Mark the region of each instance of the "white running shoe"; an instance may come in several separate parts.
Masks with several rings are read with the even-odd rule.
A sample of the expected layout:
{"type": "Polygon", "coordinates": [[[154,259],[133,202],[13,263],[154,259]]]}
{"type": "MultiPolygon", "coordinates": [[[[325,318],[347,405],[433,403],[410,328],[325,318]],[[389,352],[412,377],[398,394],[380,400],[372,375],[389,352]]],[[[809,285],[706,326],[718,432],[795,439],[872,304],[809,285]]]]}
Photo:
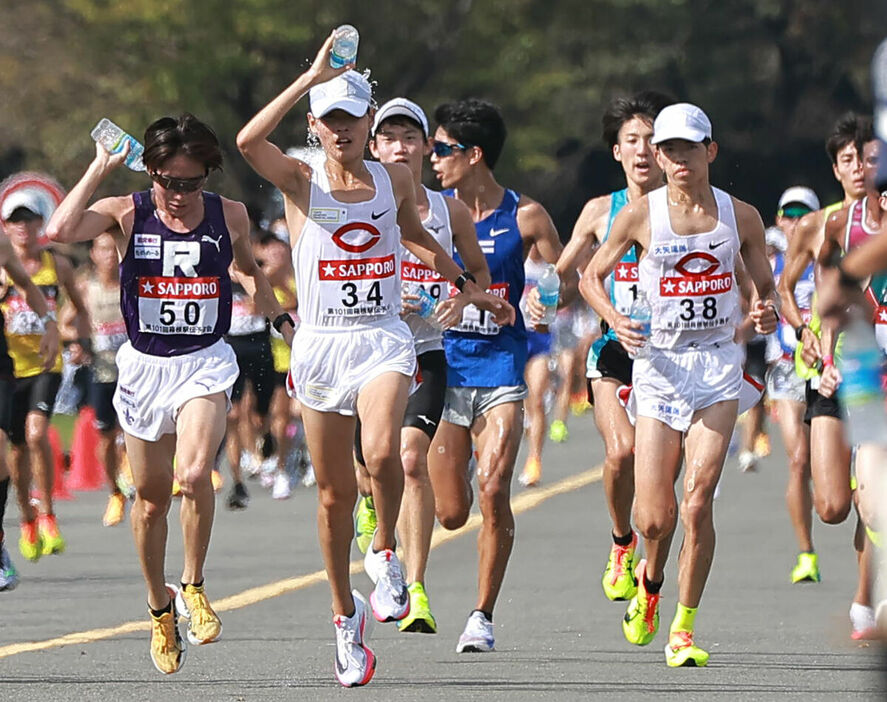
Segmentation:
{"type": "Polygon", "coordinates": [[[757,468],[757,457],[752,451],[743,451],[739,453],[738,461],[740,472],[754,472],[757,468]]]}
{"type": "Polygon", "coordinates": [[[878,633],[877,623],[874,608],[862,604],[854,601],[851,605],[849,613],[851,624],[851,638],[854,640],[863,640],[876,638],[878,633]]]}
{"type": "Polygon", "coordinates": [[[278,472],[275,478],[272,490],[272,499],[282,500],[290,498],[292,490],[289,477],[287,474],[278,472]]]}
{"type": "Polygon", "coordinates": [[[19,577],[16,569],[10,558],[9,554],[4,544],[0,541],[0,591],[13,590],[18,585],[19,577]]]}
{"type": "Polygon", "coordinates": [[[487,652],[494,651],[495,642],[493,632],[493,623],[487,619],[483,613],[474,610],[469,617],[464,630],[459,639],[456,649],[456,653],[471,652],[487,652]]]}
{"type": "Polygon", "coordinates": [[[372,622],[366,615],[367,605],[366,601],[356,589],[352,593],[355,609],[353,616],[335,615],[333,621],[336,631],[336,655],[335,666],[337,679],[345,687],[361,686],[369,682],[374,675],[376,664],[374,653],[365,643],[369,635],[372,622]]]}
{"type": "Polygon", "coordinates": [[[394,550],[390,549],[374,552],[371,542],[365,557],[364,566],[367,574],[376,585],[369,599],[375,617],[379,622],[399,621],[408,615],[410,608],[410,600],[408,588],[403,575],[401,564],[394,550]]]}

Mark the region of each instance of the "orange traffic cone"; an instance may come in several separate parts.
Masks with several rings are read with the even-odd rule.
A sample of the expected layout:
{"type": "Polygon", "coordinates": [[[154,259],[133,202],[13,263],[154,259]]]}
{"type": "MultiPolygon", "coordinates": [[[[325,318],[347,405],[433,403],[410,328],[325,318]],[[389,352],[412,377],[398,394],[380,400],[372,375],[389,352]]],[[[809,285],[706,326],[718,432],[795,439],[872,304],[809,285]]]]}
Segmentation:
{"type": "Polygon", "coordinates": [[[99,433],[95,426],[95,411],[90,407],[84,407],[80,412],[74,427],[71,449],[71,468],[68,484],[69,488],[76,491],[90,491],[99,490],[105,487],[106,480],[104,467],[99,458],[97,453],[99,433]]]}
{"type": "Polygon", "coordinates": [[[71,492],[66,480],[65,467],[65,457],[60,436],[57,430],[54,426],[50,426],[48,430],[48,437],[52,451],[52,457],[54,468],[54,475],[52,495],[53,500],[71,500],[75,497],[71,492]]]}

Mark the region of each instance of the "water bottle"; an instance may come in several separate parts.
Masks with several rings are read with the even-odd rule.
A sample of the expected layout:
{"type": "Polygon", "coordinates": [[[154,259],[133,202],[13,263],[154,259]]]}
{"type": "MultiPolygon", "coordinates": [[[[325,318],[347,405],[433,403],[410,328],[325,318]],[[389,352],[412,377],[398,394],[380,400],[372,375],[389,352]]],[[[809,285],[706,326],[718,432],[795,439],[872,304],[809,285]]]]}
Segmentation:
{"type": "Polygon", "coordinates": [[[351,25],[345,24],[340,26],[336,29],[330,54],[330,65],[334,68],[340,68],[348,64],[355,63],[359,44],[359,34],[356,28],[351,25]]]}
{"type": "Polygon", "coordinates": [[[881,373],[883,368],[884,356],[876,341],[873,327],[859,312],[853,316],[843,335],[843,343],[838,361],[838,368],[842,376],[842,381],[838,388],[838,396],[846,411],[846,426],[850,445],[869,443],[887,444],[887,412],[881,387],[881,373]]]}
{"type": "MultiPolygon", "coordinates": [[[[651,333],[652,309],[645,292],[643,290],[639,290],[632,304],[629,315],[631,321],[640,325],[639,331],[646,339],[648,344],[651,333]]],[[[641,356],[645,353],[646,345],[633,356],[636,358],[641,356]]]]}
{"type": "Polygon", "coordinates": [[[436,298],[421,285],[414,283],[403,282],[402,289],[403,294],[408,294],[418,297],[418,300],[409,302],[420,307],[415,313],[420,317],[433,326],[439,327],[436,319],[434,315],[438,302],[436,298]]]}
{"type": "Polygon", "coordinates": [[[129,145],[129,152],[125,160],[125,165],[133,171],[145,171],[146,169],[142,160],[144,148],[137,140],[108,119],[104,117],[90,133],[93,140],[101,144],[105,150],[112,154],[122,151],[128,141],[129,145]]]}
{"type": "Polygon", "coordinates": [[[546,308],[544,314],[537,324],[546,326],[550,325],[555,321],[559,299],[560,281],[556,268],[553,264],[548,264],[539,279],[536,286],[539,296],[540,303],[546,308]]]}

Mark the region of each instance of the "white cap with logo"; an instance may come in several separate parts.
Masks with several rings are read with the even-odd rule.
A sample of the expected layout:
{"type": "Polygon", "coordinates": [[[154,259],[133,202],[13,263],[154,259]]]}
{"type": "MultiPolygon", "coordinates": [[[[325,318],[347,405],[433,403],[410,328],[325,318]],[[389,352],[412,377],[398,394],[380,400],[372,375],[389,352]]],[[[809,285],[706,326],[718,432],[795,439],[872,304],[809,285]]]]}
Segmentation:
{"type": "Polygon", "coordinates": [[[404,116],[418,123],[421,127],[426,138],[429,136],[429,126],[427,118],[421,107],[409,99],[399,97],[390,100],[382,105],[376,113],[370,134],[375,135],[382,121],[388,118],[396,116],[404,116]]]}
{"type": "Polygon", "coordinates": [[[5,197],[0,208],[0,217],[4,221],[8,220],[15,210],[22,208],[26,209],[35,214],[45,218],[51,215],[55,208],[55,203],[51,201],[48,195],[32,187],[25,187],[14,190],[5,197]]]}
{"type": "Polygon", "coordinates": [[[792,186],[785,190],[781,196],[778,203],[778,208],[781,209],[790,204],[797,203],[807,207],[812,211],[820,210],[820,202],[817,196],[813,190],[807,187],[801,186],[792,186]]]}
{"type": "Polygon", "coordinates": [[[332,79],[314,87],[309,91],[310,107],[311,113],[317,118],[321,118],[333,110],[341,109],[356,117],[361,117],[365,115],[372,103],[372,89],[367,79],[361,74],[353,70],[349,70],[332,79]]]}
{"type": "Polygon", "coordinates": [[[679,139],[694,142],[701,142],[705,139],[712,139],[712,128],[710,120],[703,110],[696,106],[689,103],[677,103],[665,107],[659,113],[654,122],[654,135],[650,142],[656,144],[673,139],[679,139]]]}

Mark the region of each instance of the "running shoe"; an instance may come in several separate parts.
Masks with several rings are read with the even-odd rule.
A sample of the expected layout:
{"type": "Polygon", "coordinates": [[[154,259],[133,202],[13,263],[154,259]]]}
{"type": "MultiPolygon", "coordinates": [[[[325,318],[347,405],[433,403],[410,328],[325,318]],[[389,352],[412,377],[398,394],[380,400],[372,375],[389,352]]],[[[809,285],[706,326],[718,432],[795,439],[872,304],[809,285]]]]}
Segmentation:
{"type": "Polygon", "coordinates": [[[818,554],[811,552],[803,552],[798,555],[797,562],[791,573],[791,580],[792,584],[806,581],[811,582],[821,582],[821,575],[818,566],[818,554]]]}
{"type": "Polygon", "coordinates": [[[437,632],[436,621],[430,610],[428,597],[421,582],[414,582],[408,586],[410,601],[410,607],[409,614],[397,624],[399,630],[405,632],[412,632],[433,634],[437,632]]]}
{"type": "Polygon", "coordinates": [[[224,478],[218,470],[213,470],[211,474],[211,479],[212,485],[214,492],[218,493],[224,485],[224,478]]]}
{"type": "Polygon", "coordinates": [[[655,636],[659,627],[659,615],[660,595],[647,593],[643,581],[646,563],[645,559],[640,561],[636,569],[638,585],[637,593],[631,600],[623,620],[622,626],[625,637],[630,643],[641,646],[649,644],[655,636]]]}
{"type": "Polygon", "coordinates": [[[874,608],[857,602],[852,602],[849,614],[851,623],[851,638],[854,640],[867,640],[880,638],[880,633],[878,628],[874,608]]]}
{"type": "Polygon", "coordinates": [[[569,437],[569,432],[565,423],[559,419],[552,422],[549,431],[549,436],[550,440],[556,443],[564,443],[569,437]]]}
{"type": "Polygon", "coordinates": [[[356,517],[356,542],[360,552],[366,554],[372,541],[377,523],[376,514],[372,496],[361,496],[357,506],[356,517]]]}
{"type": "Polygon", "coordinates": [[[581,416],[586,413],[591,406],[584,391],[579,393],[576,393],[571,396],[570,405],[571,411],[574,416],[581,416]]]}
{"type": "Polygon", "coordinates": [[[173,497],[181,497],[181,487],[177,479],[174,478],[172,485],[172,493],[171,493],[173,497]]]}
{"type": "Polygon", "coordinates": [[[250,499],[249,495],[243,483],[241,482],[236,482],[232,487],[227,498],[227,507],[231,510],[240,510],[245,509],[248,507],[250,499]]]}
{"type": "Polygon", "coordinates": [[[770,455],[771,451],[771,445],[769,435],[762,432],[755,437],[754,448],[754,453],[760,457],[765,457],[770,455]]]}
{"type": "Polygon", "coordinates": [[[175,607],[179,615],[188,620],[187,637],[190,644],[199,645],[214,642],[220,638],[222,631],[222,625],[219,618],[212,608],[205,593],[203,585],[197,586],[189,584],[178,590],[175,599],[175,607]]]}
{"type": "Polygon", "coordinates": [[[337,679],[344,687],[353,687],[365,685],[372,679],[376,666],[376,659],[374,653],[366,644],[373,621],[367,617],[367,602],[356,589],[352,593],[355,609],[353,616],[335,615],[333,621],[336,632],[336,653],[335,666],[337,679]]]}
{"type": "Polygon", "coordinates": [[[757,469],[757,458],[756,454],[750,451],[741,451],[738,457],[739,468],[741,472],[755,472],[757,469]]]}
{"type": "Polygon", "coordinates": [[[406,617],[410,611],[410,596],[399,559],[393,549],[384,549],[378,552],[369,547],[365,556],[364,565],[367,574],[376,586],[370,595],[369,600],[375,618],[381,622],[398,621],[406,617]]]}
{"type": "Polygon", "coordinates": [[[173,602],[178,596],[178,590],[174,586],[167,584],[171,605],[170,611],[156,617],[149,611],[151,622],[151,634],[150,653],[153,664],[158,671],[165,674],[172,674],[181,669],[185,662],[187,647],[180,634],[178,626],[178,616],[173,602]]]}
{"type": "Polygon", "coordinates": [[[120,492],[115,492],[109,496],[108,502],[102,520],[103,525],[107,527],[119,525],[124,520],[126,497],[120,492]]]}
{"type": "Polygon", "coordinates": [[[19,579],[18,573],[10,558],[9,554],[3,542],[0,542],[0,591],[13,590],[18,585],[19,579]]]}
{"type": "Polygon", "coordinates": [[[631,543],[627,546],[621,546],[614,543],[611,548],[608,561],[602,580],[602,584],[606,597],[612,601],[623,601],[631,599],[637,592],[637,579],[634,568],[637,555],[638,536],[633,530],[631,543]]]}
{"type": "Polygon", "coordinates": [[[542,466],[539,458],[533,457],[529,457],[525,464],[522,472],[517,481],[524,487],[534,487],[538,485],[541,479],[542,466]]]}
{"type": "Polygon", "coordinates": [[[469,617],[464,630],[459,639],[456,649],[456,653],[487,652],[494,651],[495,643],[492,624],[481,611],[474,610],[469,617]]]}
{"type": "Polygon", "coordinates": [[[709,659],[709,653],[695,645],[692,631],[673,631],[670,635],[669,642],[665,648],[666,662],[669,667],[705,667],[709,659]]]}
{"type": "Polygon", "coordinates": [[[38,528],[42,545],[41,548],[41,555],[62,554],[66,547],[66,543],[59,530],[55,514],[48,515],[39,515],[38,520],[38,528]]]}
{"type": "Polygon", "coordinates": [[[292,492],[291,483],[289,475],[284,472],[277,472],[272,489],[272,499],[281,500],[290,499],[292,492]]]}
{"type": "Polygon", "coordinates": [[[37,561],[43,553],[42,537],[38,527],[38,522],[36,519],[30,522],[21,522],[21,534],[19,542],[19,548],[22,555],[25,559],[32,561],[37,561]]]}

